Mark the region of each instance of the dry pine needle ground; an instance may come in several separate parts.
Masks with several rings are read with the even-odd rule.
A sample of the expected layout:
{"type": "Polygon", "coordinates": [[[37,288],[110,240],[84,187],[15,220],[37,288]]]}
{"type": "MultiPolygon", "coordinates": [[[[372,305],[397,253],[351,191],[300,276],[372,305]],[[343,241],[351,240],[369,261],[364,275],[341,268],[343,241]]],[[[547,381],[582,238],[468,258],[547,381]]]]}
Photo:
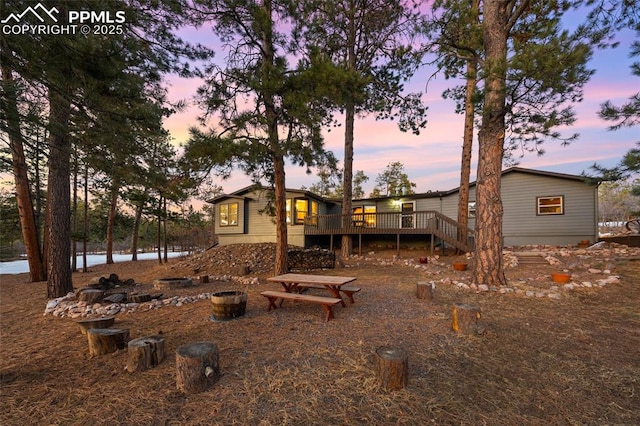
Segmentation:
{"type": "MultiPolygon", "coordinates": [[[[90,359],[86,340],[73,319],[44,316],[45,283],[26,283],[26,275],[0,277],[0,425],[48,424],[61,425],[394,425],[455,424],[522,425],[640,424],[640,260],[620,259],[613,266],[622,283],[601,288],[564,292],[559,300],[457,290],[454,286],[438,286],[433,304],[415,298],[416,283],[431,278],[424,271],[400,265],[371,265],[313,273],[356,276],[362,291],[355,295],[356,303],[345,308],[336,306],[334,320],[324,323],[319,305],[286,302],[283,308],[269,313],[259,291],[276,288],[263,280],[252,286],[228,282],[214,282],[183,290],[184,294],[240,289],[249,293],[246,316],[229,322],[210,322],[211,305],[206,301],[117,315],[116,327],[130,329],[131,338],[163,333],[167,357],[158,367],[134,375],[125,371],[126,350],[90,359]],[[219,346],[222,377],[209,392],[185,396],[175,389],[175,348],[196,341],[213,341],[219,346]],[[374,350],[383,345],[399,346],[409,353],[409,386],[395,393],[379,389],[373,369],[374,350]],[[451,307],[458,302],[480,306],[485,333],[481,336],[456,336],[451,330],[451,307]]],[[[188,272],[150,261],[98,266],[89,274],[74,274],[74,286],[79,287],[96,276],[112,273],[141,282],[188,272]]]]}

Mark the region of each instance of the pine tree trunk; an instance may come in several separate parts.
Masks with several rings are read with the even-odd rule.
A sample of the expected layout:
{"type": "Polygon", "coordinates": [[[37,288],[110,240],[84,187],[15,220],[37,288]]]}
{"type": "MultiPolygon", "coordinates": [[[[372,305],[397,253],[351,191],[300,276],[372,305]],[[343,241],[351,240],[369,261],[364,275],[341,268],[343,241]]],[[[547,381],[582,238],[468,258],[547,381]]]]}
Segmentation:
{"type": "Polygon", "coordinates": [[[261,75],[263,86],[262,95],[264,102],[269,150],[274,163],[274,194],[276,229],[276,250],[274,270],[276,275],[288,272],[288,237],[286,217],[286,192],[284,158],[279,139],[278,130],[278,118],[273,94],[267,83],[272,81],[276,71],[274,65],[275,55],[273,45],[273,34],[272,5],[270,0],[264,0],[263,5],[265,15],[269,17],[269,26],[265,28],[262,41],[262,53],[263,57],[261,75]]]}
{"type": "Polygon", "coordinates": [[[68,126],[71,109],[68,93],[59,93],[60,88],[49,88],[49,102],[51,130],[49,137],[48,187],[47,198],[48,211],[47,254],[48,269],[47,296],[51,298],[62,297],[73,290],[70,260],[71,253],[70,246],[70,166],[71,144],[68,132],[68,126]]]}
{"type": "Polygon", "coordinates": [[[159,264],[162,264],[162,252],[161,247],[162,241],[161,236],[162,232],[161,221],[161,217],[162,199],[163,199],[162,195],[160,195],[158,203],[157,218],[157,251],[159,264]]]}
{"type": "Polygon", "coordinates": [[[138,244],[139,236],[139,232],[142,215],[144,201],[140,201],[140,204],[136,206],[136,209],[134,223],[134,227],[132,235],[132,246],[131,244],[132,261],[137,261],[138,244]]]}
{"type": "Polygon", "coordinates": [[[83,272],[88,272],[87,259],[87,250],[88,228],[88,179],[88,166],[89,165],[85,164],[84,177],[84,196],[83,225],[83,272]]]}
{"type": "MultiPolygon", "coordinates": [[[[465,111],[464,130],[459,193],[458,206],[458,221],[461,226],[459,230],[458,239],[460,241],[466,240],[467,233],[465,231],[468,226],[469,222],[468,218],[469,214],[469,190],[474,128],[475,108],[473,98],[477,82],[477,60],[467,60],[467,67],[466,88],[465,99],[465,111]]],[[[472,6],[473,10],[477,11],[479,7],[479,0],[472,0],[472,6]]]]}
{"type": "Polygon", "coordinates": [[[78,162],[77,149],[74,149],[73,158],[73,190],[72,213],[72,217],[73,225],[71,241],[72,245],[71,268],[73,272],[77,272],[77,244],[76,237],[78,229],[78,213],[77,209],[78,205],[78,162]]]}
{"type": "MultiPolygon", "coordinates": [[[[353,176],[354,135],[355,109],[353,103],[346,106],[345,133],[345,142],[343,180],[342,224],[343,228],[349,227],[352,213],[352,198],[353,190],[352,186],[353,176]]],[[[343,258],[346,258],[352,254],[352,248],[353,244],[351,235],[344,234],[342,237],[341,249],[343,258]]]]}
{"type": "Polygon", "coordinates": [[[39,244],[38,232],[29,185],[28,171],[21,132],[14,85],[11,70],[3,64],[2,69],[2,88],[6,95],[4,106],[11,154],[17,202],[23,239],[29,267],[30,281],[35,282],[46,280],[46,270],[39,244]]]}
{"type": "MultiPolygon", "coordinates": [[[[344,154],[342,212],[342,228],[351,226],[353,187],[353,167],[354,145],[355,105],[352,101],[348,101],[345,107],[345,131],[344,154]]],[[[347,67],[351,70],[357,69],[356,44],[356,36],[357,32],[355,18],[352,14],[349,20],[348,25],[349,25],[346,44],[348,50],[347,59],[347,67]]],[[[352,254],[353,243],[351,235],[342,234],[341,249],[343,258],[346,258],[352,254]]]]}
{"type": "Polygon", "coordinates": [[[505,89],[508,15],[504,9],[503,3],[496,0],[489,0],[484,3],[484,16],[485,68],[486,72],[482,124],[479,134],[479,149],[478,172],[476,191],[476,253],[472,281],[478,284],[485,284],[491,286],[500,286],[506,284],[502,258],[502,228],[503,208],[501,198],[501,178],[505,124],[505,89]]]}
{"type": "Polygon", "coordinates": [[[119,180],[113,177],[112,176],[113,181],[112,182],[110,202],[107,220],[106,237],[106,264],[114,264],[113,255],[114,232],[117,203],[118,195],[120,187],[119,180]]]}

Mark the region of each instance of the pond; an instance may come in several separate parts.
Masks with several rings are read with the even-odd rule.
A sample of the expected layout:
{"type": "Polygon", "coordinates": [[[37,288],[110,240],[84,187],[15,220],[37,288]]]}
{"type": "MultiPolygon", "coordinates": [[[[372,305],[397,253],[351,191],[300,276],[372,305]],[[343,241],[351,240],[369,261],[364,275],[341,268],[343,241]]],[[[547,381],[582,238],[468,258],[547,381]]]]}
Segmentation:
{"type": "MultiPolygon", "coordinates": [[[[18,261],[0,262],[0,274],[17,274],[30,272],[27,260],[16,260],[18,261]]],[[[87,258],[87,266],[92,266],[106,263],[106,254],[90,254],[86,256],[87,258]]],[[[113,259],[115,263],[127,261],[131,261],[131,254],[114,254],[113,259]]],[[[138,253],[138,260],[157,259],[157,252],[149,252],[147,253],[138,253]]],[[[169,252],[167,255],[168,258],[173,258],[187,255],[187,252],[169,252]]],[[[83,268],[83,260],[82,256],[77,256],[77,268],[83,268]]]]}

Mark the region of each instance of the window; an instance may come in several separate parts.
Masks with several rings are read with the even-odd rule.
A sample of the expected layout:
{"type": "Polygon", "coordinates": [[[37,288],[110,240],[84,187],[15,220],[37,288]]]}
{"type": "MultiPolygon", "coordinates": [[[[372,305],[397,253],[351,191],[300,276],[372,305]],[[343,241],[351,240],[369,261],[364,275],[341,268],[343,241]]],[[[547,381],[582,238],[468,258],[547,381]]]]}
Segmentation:
{"type": "Polygon", "coordinates": [[[476,218],[476,202],[474,201],[470,202],[468,202],[468,217],[471,218],[476,218]]]}
{"type": "Polygon", "coordinates": [[[304,198],[286,199],[286,220],[288,224],[304,224],[305,218],[308,216],[318,216],[318,202],[309,200],[304,198]]]}
{"type": "Polygon", "coordinates": [[[304,224],[304,219],[308,214],[309,204],[309,200],[305,199],[295,199],[295,224],[304,224]]]}
{"type": "Polygon", "coordinates": [[[228,204],[224,204],[220,205],[220,227],[231,226],[238,226],[238,203],[230,203],[228,204]]]}
{"type": "Polygon", "coordinates": [[[291,224],[292,222],[292,201],[291,199],[287,199],[286,202],[286,222],[287,224],[291,224]]]}
{"type": "Polygon", "coordinates": [[[551,197],[537,197],[537,215],[560,215],[564,214],[564,203],[563,196],[553,196],[551,197]]]}
{"type": "Polygon", "coordinates": [[[355,206],[353,209],[352,219],[354,226],[376,227],[376,206],[355,206]]]}

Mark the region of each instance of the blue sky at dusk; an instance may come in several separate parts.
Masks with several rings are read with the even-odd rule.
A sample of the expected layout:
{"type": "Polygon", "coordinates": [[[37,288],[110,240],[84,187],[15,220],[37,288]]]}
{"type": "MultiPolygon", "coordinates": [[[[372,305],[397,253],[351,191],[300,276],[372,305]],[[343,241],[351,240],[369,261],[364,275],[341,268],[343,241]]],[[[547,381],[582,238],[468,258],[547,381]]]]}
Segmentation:
{"type": "MultiPolygon", "coordinates": [[[[425,104],[429,107],[428,123],[419,136],[399,131],[396,122],[376,121],[371,117],[357,119],[355,126],[355,139],[354,170],[363,170],[370,179],[364,187],[367,194],[373,187],[376,176],[390,163],[396,161],[402,162],[410,179],[417,184],[416,192],[454,189],[459,185],[459,177],[463,124],[463,116],[454,113],[454,101],[442,99],[442,91],[455,84],[440,77],[430,81],[426,88],[427,80],[434,70],[427,67],[416,74],[408,86],[408,91],[422,91],[425,104]]],[[[607,130],[608,123],[600,119],[597,113],[602,103],[609,99],[617,105],[627,102],[629,97],[639,91],[639,79],[631,74],[630,65],[633,61],[629,56],[630,45],[636,34],[627,30],[617,37],[621,44],[615,49],[595,51],[589,66],[596,71],[584,89],[584,101],[574,105],[578,121],[571,127],[560,130],[564,136],[579,132],[580,138],[564,148],[558,141],[545,141],[543,157],[527,151],[521,159],[519,152],[514,153],[520,167],[574,174],[586,171],[595,162],[608,166],[615,166],[623,155],[640,140],[640,132],[637,128],[626,128],[613,132],[607,130]]],[[[196,117],[201,112],[192,105],[186,110],[167,119],[165,125],[177,145],[187,141],[189,127],[197,125],[196,117]]],[[[200,81],[172,78],[170,82],[169,98],[174,101],[181,99],[191,103],[200,81]]],[[[319,179],[314,175],[307,175],[304,168],[290,165],[286,171],[287,188],[308,187],[319,179]]],[[[325,133],[325,146],[342,161],[344,135],[342,126],[325,133]]],[[[232,192],[249,184],[250,180],[240,171],[235,171],[229,180],[219,181],[225,192],[232,192]]],[[[184,32],[186,40],[197,40],[206,45],[216,39],[209,30],[196,31],[192,29],[184,32]]],[[[475,149],[472,164],[472,180],[475,176],[477,157],[475,149]]],[[[223,60],[225,52],[217,51],[216,60],[223,60]]],[[[473,142],[477,148],[477,136],[473,142]]]]}

